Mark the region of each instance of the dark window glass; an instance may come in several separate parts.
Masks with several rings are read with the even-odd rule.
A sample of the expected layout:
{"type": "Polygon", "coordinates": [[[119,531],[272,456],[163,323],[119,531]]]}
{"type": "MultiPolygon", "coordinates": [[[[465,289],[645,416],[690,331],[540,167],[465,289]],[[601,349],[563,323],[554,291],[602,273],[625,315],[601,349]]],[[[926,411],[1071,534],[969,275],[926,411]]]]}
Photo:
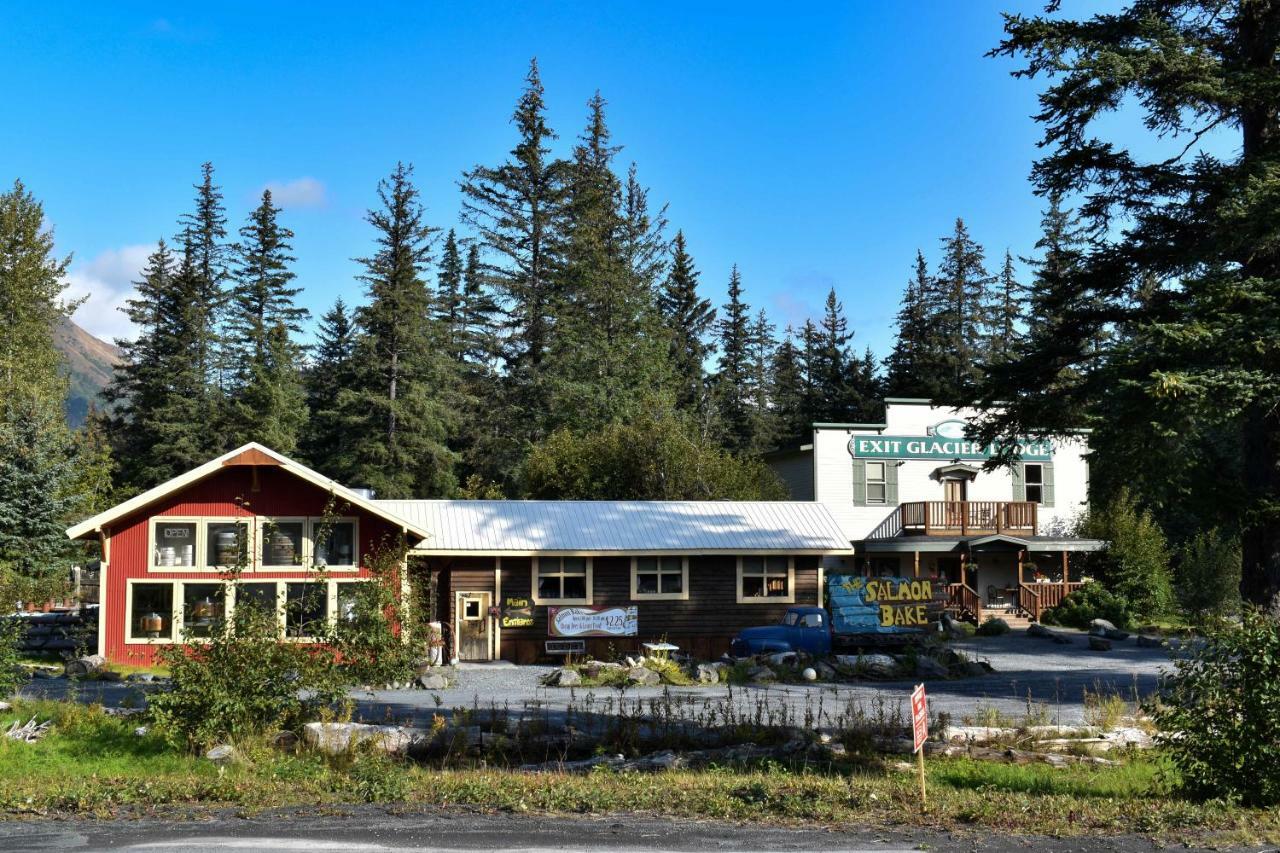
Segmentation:
{"type": "Polygon", "coordinates": [[[286,584],[286,610],[285,617],[286,635],[292,637],[313,637],[323,635],[327,604],[326,584],[311,582],[286,584]]]}
{"type": "Polygon", "coordinates": [[[297,566],[302,564],[303,552],[303,522],[271,522],[264,526],[262,549],[262,564],[268,566],[297,566]]]}
{"type": "Polygon", "coordinates": [[[141,583],[132,585],[132,609],[130,615],[130,637],[137,639],[172,638],[173,587],[172,583],[141,583]]]}
{"type": "Polygon", "coordinates": [[[185,634],[194,637],[211,637],[221,628],[225,614],[225,588],[223,584],[203,584],[185,583],[183,589],[183,628],[185,634]]]}
{"type": "Polygon", "coordinates": [[[317,566],[355,566],[355,526],[353,522],[347,521],[332,522],[326,525],[323,521],[316,521],[315,562],[317,566]]]}
{"type": "Polygon", "coordinates": [[[1026,493],[1025,498],[1028,502],[1043,503],[1043,470],[1041,465],[1026,464],[1024,468],[1024,477],[1026,493]]]}
{"type": "Polygon", "coordinates": [[[248,534],[247,525],[243,523],[215,523],[207,524],[206,539],[206,563],[207,567],[227,568],[247,563],[248,534]]]}
{"type": "Polygon", "coordinates": [[[350,622],[355,620],[357,616],[356,610],[358,589],[356,583],[337,583],[336,588],[336,611],[338,619],[350,622]]]}
{"type": "Polygon", "coordinates": [[[195,565],[195,546],[197,525],[193,522],[166,522],[161,519],[154,523],[155,552],[153,556],[154,565],[160,567],[190,567],[195,565]]]}

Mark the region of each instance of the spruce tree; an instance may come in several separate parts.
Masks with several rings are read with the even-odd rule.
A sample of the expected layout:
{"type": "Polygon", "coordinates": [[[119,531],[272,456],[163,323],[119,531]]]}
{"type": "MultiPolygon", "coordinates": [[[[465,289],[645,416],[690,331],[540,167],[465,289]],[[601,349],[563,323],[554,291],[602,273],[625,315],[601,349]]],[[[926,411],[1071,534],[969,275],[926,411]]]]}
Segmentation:
{"type": "Polygon", "coordinates": [[[303,452],[312,466],[332,476],[336,476],[335,472],[348,470],[351,458],[352,434],[345,421],[346,414],[340,405],[341,392],[356,393],[358,380],[355,364],[357,335],[351,314],[342,298],[338,297],[331,308],[319,319],[312,359],[306,372],[305,391],[309,417],[304,429],[303,452]]]}
{"type": "Polygon", "coordinates": [[[809,368],[814,386],[815,402],[814,417],[821,422],[841,422],[849,420],[854,404],[850,383],[850,359],[848,345],[853,336],[848,330],[848,323],[841,304],[832,288],[826,298],[823,315],[819,325],[816,346],[810,355],[809,368]]]}
{"type": "Polygon", "coordinates": [[[467,258],[462,277],[462,292],[460,304],[460,329],[462,358],[471,373],[495,374],[502,352],[502,343],[500,333],[500,307],[487,286],[480,258],[480,246],[473,243],[468,247],[467,258]]]}
{"type": "Polygon", "coordinates": [[[780,447],[791,447],[807,441],[812,422],[806,422],[804,365],[802,352],[796,345],[796,332],[788,325],[773,354],[770,372],[770,393],[775,413],[775,442],[780,447]]]}
{"type": "Polygon", "coordinates": [[[709,301],[698,294],[698,272],[688,251],[683,231],[677,231],[672,245],[670,266],[658,297],[658,305],[671,338],[670,357],[676,390],[676,405],[680,410],[695,411],[704,407],[706,400],[706,373],[704,364],[709,352],[706,336],[715,321],[716,312],[709,301]]]}
{"type": "Polygon", "coordinates": [[[985,269],[983,248],[972,239],[962,219],[957,218],[953,234],[942,239],[942,256],[930,291],[925,300],[926,309],[932,313],[930,321],[947,349],[940,355],[947,366],[949,385],[940,390],[942,399],[958,403],[966,403],[982,373],[982,366],[987,360],[988,329],[991,323],[989,289],[995,279],[985,269]]]}
{"type": "Polygon", "coordinates": [[[541,368],[553,335],[557,274],[561,257],[563,215],[566,198],[566,166],[549,158],[549,143],[557,137],[546,124],[543,88],[535,59],[531,61],[525,88],[512,117],[519,138],[507,161],[497,167],[477,166],[465,174],[461,183],[463,221],[475,229],[488,252],[498,259],[483,269],[501,299],[505,310],[503,415],[509,441],[517,445],[533,440],[540,432],[547,403],[541,368]]]}
{"type": "Polygon", "coordinates": [[[992,314],[987,347],[987,362],[1006,360],[1011,357],[1018,345],[1024,321],[1023,299],[1024,287],[1018,282],[1011,251],[1006,250],[1002,267],[995,284],[992,303],[992,314]]]}
{"type": "Polygon", "coordinates": [[[457,361],[463,361],[465,346],[462,328],[462,290],[463,264],[455,231],[450,229],[446,238],[438,271],[434,314],[443,332],[446,351],[457,361]]]}
{"type": "MultiPolygon", "coordinates": [[[[207,162],[201,165],[201,182],[194,186],[196,193],[194,210],[180,217],[177,244],[182,248],[181,282],[189,302],[185,308],[187,312],[194,372],[202,378],[199,410],[203,413],[202,427],[206,428],[220,417],[220,391],[228,383],[226,374],[229,364],[220,348],[221,342],[219,331],[228,297],[225,285],[228,279],[233,247],[227,243],[226,216],[221,188],[213,184],[213,165],[207,162]]],[[[206,446],[210,449],[221,449],[222,442],[210,437],[206,446]]],[[[184,430],[194,425],[182,425],[184,430]]]]}
{"type": "Polygon", "coordinates": [[[385,499],[449,495],[454,487],[454,454],[448,447],[451,411],[442,398],[454,387],[450,362],[437,348],[440,337],[431,316],[431,300],[423,275],[431,260],[432,229],[424,222],[424,211],[412,179],[412,168],[402,163],[378,185],[379,207],[368,212],[366,219],[377,231],[377,252],[358,260],[365,270],[358,278],[366,285],[368,301],[356,314],[361,335],[356,354],[357,388],[340,391],[340,405],[346,414],[345,422],[355,425],[349,472],[344,481],[370,487],[385,499]]]}
{"type": "Polygon", "coordinates": [[[301,375],[302,348],[292,339],[310,313],[293,301],[302,290],[291,284],[296,275],[289,268],[294,259],[290,253],[293,233],[277,221],[280,211],[274,204],[270,190],[264,190],[260,203],[240,232],[241,240],[235,247],[234,283],[229,304],[224,351],[230,366],[226,424],[228,444],[237,445],[254,440],[287,454],[296,448],[307,413],[301,375]]]}
{"type": "Polygon", "coordinates": [[[724,305],[716,324],[716,335],[719,358],[718,371],[715,378],[715,396],[726,447],[736,452],[746,452],[754,445],[752,403],[753,399],[751,357],[752,335],[750,309],[744,300],[740,273],[735,263],[731,271],[728,289],[728,302],[724,305]]]}
{"type": "Polygon", "coordinates": [[[762,307],[751,326],[750,355],[752,435],[752,449],[758,453],[774,448],[777,442],[778,430],[776,414],[770,394],[772,387],[770,373],[777,342],[775,335],[776,327],[768,318],[766,311],[762,307]]]}

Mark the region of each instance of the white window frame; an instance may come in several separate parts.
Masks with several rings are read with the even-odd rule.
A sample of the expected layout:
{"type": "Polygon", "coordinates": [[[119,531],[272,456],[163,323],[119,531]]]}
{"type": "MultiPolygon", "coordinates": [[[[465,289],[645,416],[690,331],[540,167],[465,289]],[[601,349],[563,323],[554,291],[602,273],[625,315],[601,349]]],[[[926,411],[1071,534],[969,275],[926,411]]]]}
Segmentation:
{"type": "MultiPolygon", "coordinates": [[[[736,602],[740,604],[793,604],[795,600],[795,561],[793,556],[787,556],[787,596],[744,596],[744,556],[739,556],[737,560],[736,577],[736,602]]],[[[783,555],[771,554],[769,555],[750,555],[754,557],[758,557],[764,561],[766,584],[767,590],[767,579],[772,576],[780,576],[778,572],[771,573],[768,568],[768,561],[770,557],[776,558],[783,555]]]]}
{"type": "Polygon", "coordinates": [[[253,562],[254,570],[274,572],[292,571],[296,572],[309,570],[310,564],[310,529],[309,518],[305,516],[259,516],[257,520],[256,541],[256,551],[253,562]],[[302,552],[298,563],[286,565],[269,564],[265,560],[263,553],[267,543],[266,538],[268,529],[282,524],[301,524],[300,548],[302,552]]]}
{"type": "Polygon", "coordinates": [[[892,463],[887,460],[866,460],[864,466],[864,475],[866,494],[866,504],[879,506],[888,504],[888,492],[887,488],[888,482],[888,466],[892,463]],[[883,491],[880,498],[872,498],[871,489],[874,484],[881,487],[883,491]],[[870,474],[874,465],[880,465],[880,478],[873,478],[870,474]]]}
{"type": "Polygon", "coordinates": [[[201,541],[201,553],[198,562],[199,570],[221,573],[235,567],[210,564],[208,560],[209,538],[209,525],[214,524],[239,524],[244,526],[247,538],[246,547],[248,551],[247,570],[252,570],[258,564],[254,552],[257,542],[255,538],[256,531],[255,516],[209,516],[200,518],[198,534],[201,541]]]}
{"type": "Polygon", "coordinates": [[[174,629],[175,643],[182,643],[185,626],[185,588],[186,584],[209,586],[223,586],[223,617],[224,621],[231,617],[234,597],[233,593],[229,588],[230,582],[216,578],[206,579],[189,578],[173,581],[174,589],[174,629]]]}
{"type": "Polygon", "coordinates": [[[584,605],[593,605],[593,558],[589,556],[571,554],[567,555],[541,557],[535,556],[531,562],[531,598],[534,605],[551,605],[555,606],[584,605]],[[565,598],[545,599],[538,596],[539,582],[539,571],[541,559],[560,561],[560,572],[556,573],[561,577],[561,588],[563,592],[563,559],[582,556],[585,561],[585,582],[586,594],[585,598],[565,598]]]}
{"type": "MultiPolygon", "coordinates": [[[[322,568],[327,572],[354,572],[359,570],[361,558],[359,518],[354,516],[345,516],[328,519],[332,524],[345,523],[352,524],[353,533],[352,540],[353,556],[351,565],[335,565],[327,564],[322,568]]],[[[324,516],[307,518],[307,523],[304,527],[304,541],[305,560],[308,565],[314,562],[315,544],[319,529],[326,521],[324,516]]],[[[317,570],[322,567],[314,566],[317,570]]]]}
{"type": "Polygon", "coordinates": [[[124,640],[125,644],[170,645],[179,642],[180,634],[178,627],[181,620],[181,603],[179,595],[178,583],[174,581],[143,577],[126,579],[125,619],[124,624],[124,640]],[[155,638],[147,637],[133,637],[133,625],[134,586],[139,584],[154,585],[169,585],[171,592],[170,617],[170,635],[155,638]]]}
{"type": "Polygon", "coordinates": [[[147,521],[148,540],[147,545],[147,573],[165,574],[204,571],[217,571],[204,568],[204,518],[196,516],[179,516],[158,515],[150,517],[147,521]],[[156,529],[159,524],[193,524],[195,529],[193,544],[193,563],[189,566],[163,566],[156,564],[157,542],[156,529]]]}
{"type": "Polygon", "coordinates": [[[314,636],[288,636],[287,631],[288,584],[310,584],[324,586],[325,599],[323,619],[327,627],[332,628],[332,616],[335,609],[336,592],[332,583],[313,578],[288,578],[277,580],[278,623],[279,637],[288,642],[305,643],[318,643],[321,639],[314,636]]]}
{"type": "Polygon", "coordinates": [[[1027,462],[1023,464],[1023,478],[1024,501],[1034,503],[1038,505],[1043,505],[1044,501],[1044,464],[1036,462],[1027,462]],[[1031,483],[1028,478],[1027,473],[1033,467],[1037,469],[1040,473],[1040,480],[1036,483],[1031,483]],[[1033,487],[1039,489],[1039,497],[1033,500],[1030,496],[1030,489],[1033,487]]]}
{"type": "Polygon", "coordinates": [[[339,601],[338,594],[339,585],[364,583],[373,582],[371,578],[349,578],[331,579],[328,580],[329,588],[328,615],[330,622],[331,628],[336,626],[339,615],[338,610],[339,601]]]}
{"type": "Polygon", "coordinates": [[[688,556],[666,555],[646,555],[641,556],[637,555],[631,558],[630,586],[630,596],[632,600],[689,600],[689,560],[688,556]],[[659,561],[659,567],[657,571],[659,593],[639,593],[638,588],[639,563],[640,559],[654,559],[659,561]],[[661,560],[679,559],[681,563],[681,593],[666,593],[661,591],[662,587],[661,578],[663,574],[671,575],[675,572],[663,572],[661,568],[661,560]]]}

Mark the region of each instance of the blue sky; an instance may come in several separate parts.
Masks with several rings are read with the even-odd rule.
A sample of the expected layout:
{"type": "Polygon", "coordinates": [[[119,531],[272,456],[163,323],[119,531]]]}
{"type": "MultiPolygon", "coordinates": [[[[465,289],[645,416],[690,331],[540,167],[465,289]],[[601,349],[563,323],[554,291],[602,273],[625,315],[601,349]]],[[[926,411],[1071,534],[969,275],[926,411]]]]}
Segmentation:
{"type": "Polygon", "coordinates": [[[684,228],[707,295],[720,304],[731,264],[739,264],[750,304],[765,307],[779,327],[817,312],[831,286],[843,300],[859,347],[869,344],[882,356],[892,342],[892,319],[918,247],[931,257],[957,215],[964,217],[996,267],[1006,247],[1026,255],[1036,240],[1041,203],[1026,183],[1039,132],[1031,120],[1037,85],[1011,79],[1009,63],[982,57],[1001,37],[1001,9],[1037,7],[1020,1],[888,2],[873,4],[459,3],[164,4],[8,3],[0,13],[0,72],[6,91],[0,147],[0,181],[20,177],[45,203],[61,252],[74,252],[73,288],[92,297],[75,319],[104,338],[127,332],[115,309],[154,239],[173,234],[203,160],[214,162],[236,228],[264,186],[275,186],[293,231],[304,305],[319,313],[338,296],[360,299],[352,258],[368,252],[372,236],[362,214],[373,203],[376,184],[400,158],[413,163],[433,224],[457,224],[459,174],[476,163],[499,163],[515,140],[509,118],[531,55],[539,57],[551,120],[565,151],[584,123],[586,99],[598,88],[608,100],[611,131],[656,201],[668,203],[672,227],[684,228]]]}

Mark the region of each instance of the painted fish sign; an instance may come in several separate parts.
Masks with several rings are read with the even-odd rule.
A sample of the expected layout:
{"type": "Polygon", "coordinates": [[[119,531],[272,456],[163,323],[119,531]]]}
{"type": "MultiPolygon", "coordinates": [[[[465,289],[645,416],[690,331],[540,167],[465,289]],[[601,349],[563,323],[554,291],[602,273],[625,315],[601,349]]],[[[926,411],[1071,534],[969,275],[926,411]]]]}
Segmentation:
{"type": "Polygon", "coordinates": [[[850,634],[864,633],[883,634],[921,633],[939,618],[945,605],[946,585],[941,578],[869,577],[835,574],[827,577],[828,607],[831,613],[833,630],[837,633],[850,634]]]}

